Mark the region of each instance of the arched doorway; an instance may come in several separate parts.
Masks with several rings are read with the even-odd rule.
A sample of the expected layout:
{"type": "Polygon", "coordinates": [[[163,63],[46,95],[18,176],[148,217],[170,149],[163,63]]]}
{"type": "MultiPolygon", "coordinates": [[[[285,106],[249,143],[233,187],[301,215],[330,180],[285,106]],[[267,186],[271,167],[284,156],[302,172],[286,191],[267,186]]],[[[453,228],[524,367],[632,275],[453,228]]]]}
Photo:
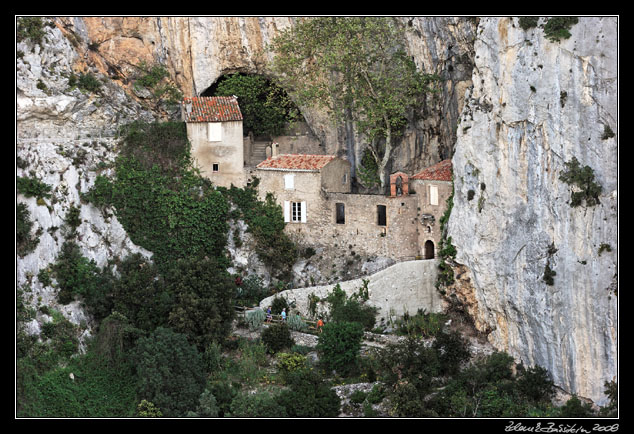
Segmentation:
{"type": "Polygon", "coordinates": [[[424,247],[424,259],[433,259],[434,257],[434,243],[430,240],[429,240],[425,242],[424,247]]]}

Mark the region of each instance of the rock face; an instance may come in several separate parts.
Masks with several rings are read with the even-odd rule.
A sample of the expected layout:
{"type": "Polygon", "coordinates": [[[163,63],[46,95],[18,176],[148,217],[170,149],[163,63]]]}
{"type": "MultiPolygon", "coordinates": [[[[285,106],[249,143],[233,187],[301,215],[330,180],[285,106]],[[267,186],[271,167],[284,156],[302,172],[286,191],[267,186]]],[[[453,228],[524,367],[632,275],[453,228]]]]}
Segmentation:
{"type": "Polygon", "coordinates": [[[490,332],[489,340],[497,349],[505,350],[526,365],[538,364],[549,370],[556,384],[568,391],[600,402],[605,400],[603,383],[617,378],[617,297],[614,291],[617,279],[617,137],[606,136],[607,127],[617,132],[617,23],[615,18],[581,18],[570,30],[572,37],[558,42],[548,41],[539,27],[523,30],[515,18],[488,18],[480,20],[475,48],[474,84],[463,111],[453,160],[455,196],[448,231],[458,252],[456,260],[470,270],[473,288],[463,295],[479,329],[490,332]],[[591,207],[570,207],[571,187],[558,179],[573,156],[593,169],[596,181],[603,187],[599,205],[591,207]],[[547,264],[556,273],[553,286],[546,284],[543,279],[547,264]]]}
{"type": "MultiPolygon", "coordinates": [[[[408,52],[419,66],[444,78],[440,93],[430,96],[421,113],[413,114],[390,169],[412,173],[453,155],[455,198],[448,231],[458,252],[459,283],[449,292],[464,304],[479,329],[489,333],[490,342],[528,365],[538,364],[550,370],[556,383],[566,390],[602,402],[605,382],[616,377],[617,339],[617,137],[604,137],[607,127],[617,132],[617,18],[580,18],[569,38],[556,43],[545,39],[542,28],[520,29],[517,18],[398,17],[407,39],[408,52]],[[572,157],[591,168],[603,189],[598,207],[570,207],[570,187],[558,179],[572,157]],[[547,263],[556,273],[552,287],[542,280],[547,263]]],[[[54,259],[63,243],[59,229],[70,206],[81,206],[80,245],[84,254],[101,265],[109,258],[137,251],[113,216],[105,219],[97,209],[80,201],[80,194],[89,190],[95,178],[115,157],[117,127],[136,119],[165,119],[165,113],[157,113],[134,88],[134,75],[140,62],[164,64],[183,95],[199,95],[225,73],[240,72],[267,74],[268,53],[264,50],[276,33],[302,18],[284,17],[55,17],[55,27],[46,27],[44,43],[19,42],[16,47],[16,155],[25,165],[17,169],[17,177],[32,173],[53,187],[54,199],[44,205],[18,194],[17,201],[26,203],[35,223],[33,231],[41,230],[40,242],[35,252],[17,260],[16,285],[30,284],[46,304],[54,300],[53,288],[42,288],[34,276],[54,259]],[[93,73],[103,84],[98,94],[69,87],[70,74],[93,73]]],[[[322,113],[305,110],[305,117],[327,153],[347,154],[346,146],[353,146],[358,157],[362,140],[358,136],[349,141],[344,127],[333,126],[322,113]]],[[[81,307],[72,305],[65,314],[81,323],[81,307]]]]}

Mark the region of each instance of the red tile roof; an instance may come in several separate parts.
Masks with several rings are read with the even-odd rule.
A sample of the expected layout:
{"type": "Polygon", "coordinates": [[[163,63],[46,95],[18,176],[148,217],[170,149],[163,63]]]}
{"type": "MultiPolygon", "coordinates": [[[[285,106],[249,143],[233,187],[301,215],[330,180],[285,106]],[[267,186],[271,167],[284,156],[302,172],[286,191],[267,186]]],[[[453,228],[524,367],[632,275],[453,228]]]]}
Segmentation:
{"type": "Polygon", "coordinates": [[[450,159],[447,159],[425,169],[411,177],[411,179],[429,180],[446,181],[452,181],[452,164],[450,159]]]}
{"type": "Polygon", "coordinates": [[[219,96],[217,97],[189,97],[183,98],[182,105],[182,110],[185,122],[210,122],[241,121],[243,118],[236,97],[231,97],[219,96]]]}
{"type": "Polygon", "coordinates": [[[270,169],[293,170],[304,170],[317,171],[322,169],[322,168],[336,157],[333,155],[318,155],[296,154],[282,154],[275,157],[270,157],[256,166],[259,169],[270,169]]]}

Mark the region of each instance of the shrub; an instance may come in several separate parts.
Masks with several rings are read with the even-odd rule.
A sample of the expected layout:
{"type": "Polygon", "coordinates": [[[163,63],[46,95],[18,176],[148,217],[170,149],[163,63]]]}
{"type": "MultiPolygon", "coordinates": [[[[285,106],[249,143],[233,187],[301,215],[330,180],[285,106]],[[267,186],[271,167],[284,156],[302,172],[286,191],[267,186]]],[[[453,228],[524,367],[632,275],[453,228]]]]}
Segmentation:
{"type": "Polygon", "coordinates": [[[283,297],[280,297],[276,296],[273,300],[271,306],[271,313],[275,315],[280,315],[283,309],[286,309],[287,313],[289,310],[289,305],[287,299],[283,297]]]}
{"type": "Polygon", "coordinates": [[[57,296],[59,302],[63,304],[68,304],[77,296],[86,296],[93,293],[97,290],[99,271],[94,260],[89,260],[82,255],[79,247],[75,242],[67,241],[62,246],[61,251],[56,263],[51,267],[58,283],[59,289],[57,296]]]}
{"type": "Polygon", "coordinates": [[[442,332],[437,335],[431,347],[437,352],[440,365],[440,373],[443,374],[453,375],[459,371],[461,363],[468,360],[471,355],[467,341],[457,332],[442,332]]]}
{"type": "Polygon", "coordinates": [[[339,373],[344,374],[352,372],[357,369],[357,364],[363,336],[363,329],[360,323],[346,322],[341,322],[337,323],[329,323],[324,325],[318,340],[317,349],[320,354],[320,361],[327,370],[335,370],[339,373]]]}
{"type": "Polygon", "coordinates": [[[322,378],[318,373],[312,370],[302,370],[291,374],[287,380],[290,389],[281,392],[276,401],[285,408],[286,412],[289,417],[303,417],[307,418],[320,417],[334,417],[338,416],[341,404],[340,399],[335,391],[322,378]]]}
{"type": "Polygon", "coordinates": [[[572,191],[570,205],[574,207],[581,206],[585,200],[586,206],[594,206],[600,204],[599,197],[602,191],[602,187],[594,181],[594,171],[587,165],[582,168],[575,156],[571,161],[565,163],[566,171],[559,176],[560,180],[579,189],[579,191],[572,191]]]}
{"type": "Polygon", "coordinates": [[[38,199],[47,198],[51,198],[51,193],[52,187],[49,185],[33,177],[19,177],[19,175],[16,179],[16,185],[18,193],[22,194],[26,197],[34,197],[38,199]]]}
{"type": "Polygon", "coordinates": [[[288,316],[287,321],[288,326],[291,330],[296,331],[302,332],[308,328],[308,325],[303,321],[299,315],[292,315],[292,314],[288,316]]]}
{"type": "Polygon", "coordinates": [[[264,322],[266,315],[261,309],[255,309],[247,312],[246,317],[246,321],[250,330],[257,330],[261,327],[264,322]]]}
{"type": "Polygon", "coordinates": [[[275,353],[287,348],[294,346],[294,340],[292,339],[290,331],[286,323],[278,323],[270,326],[263,331],[261,335],[262,342],[264,343],[269,353],[275,353]]]}
{"type": "Polygon", "coordinates": [[[287,417],[286,409],[278,402],[276,396],[267,391],[259,391],[255,393],[241,393],[236,396],[231,403],[230,410],[230,417],[258,417],[256,418],[273,417],[280,418],[287,417]]]}
{"type": "Polygon", "coordinates": [[[31,215],[25,203],[16,203],[16,252],[21,257],[25,256],[35,250],[35,249],[39,243],[39,233],[32,237],[31,232],[33,225],[33,221],[31,221],[31,215]]]}
{"type": "Polygon", "coordinates": [[[532,403],[547,402],[552,398],[555,392],[554,384],[548,371],[544,368],[540,366],[536,366],[525,369],[522,365],[518,369],[517,389],[521,395],[532,403]]]}
{"type": "Polygon", "coordinates": [[[174,260],[165,276],[166,287],[168,292],[173,295],[174,299],[169,315],[169,325],[177,332],[186,334],[191,341],[202,351],[212,342],[221,342],[230,334],[232,321],[235,316],[235,311],[233,305],[231,288],[233,283],[229,275],[219,262],[212,258],[197,259],[196,258],[174,260]]]}
{"type": "Polygon", "coordinates": [[[198,405],[200,396],[203,391],[205,380],[202,368],[201,358],[194,345],[189,344],[185,335],[177,333],[167,328],[159,327],[150,335],[139,339],[134,350],[133,357],[135,364],[138,378],[137,395],[152,402],[168,417],[179,417],[198,405]]]}
{"type": "Polygon", "coordinates": [[[578,22],[578,17],[550,17],[544,26],[544,33],[549,40],[554,41],[558,41],[562,39],[568,39],[571,35],[569,31],[572,26],[578,22]]]}
{"type": "Polygon", "coordinates": [[[530,28],[536,27],[538,23],[539,17],[533,16],[525,16],[519,18],[519,23],[520,27],[524,30],[528,30],[530,28]]]}
{"type": "Polygon", "coordinates": [[[307,360],[306,356],[300,354],[294,353],[285,353],[281,352],[276,355],[278,360],[277,365],[278,370],[282,375],[283,377],[287,377],[291,373],[307,368],[307,360]]]}

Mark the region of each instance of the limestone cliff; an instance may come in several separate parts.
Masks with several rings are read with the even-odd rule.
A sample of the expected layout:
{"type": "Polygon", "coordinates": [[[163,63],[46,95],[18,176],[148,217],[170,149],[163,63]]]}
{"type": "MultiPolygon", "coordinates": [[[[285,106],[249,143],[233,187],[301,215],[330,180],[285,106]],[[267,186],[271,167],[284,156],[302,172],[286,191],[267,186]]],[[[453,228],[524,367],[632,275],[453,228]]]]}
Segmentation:
{"type": "MultiPolygon", "coordinates": [[[[571,29],[572,37],[558,42],[548,41],[540,27],[521,29],[516,18],[400,17],[409,52],[418,66],[443,77],[442,92],[429,97],[424,109],[415,115],[395,154],[392,169],[410,173],[453,155],[455,198],[448,231],[458,251],[459,284],[451,291],[463,302],[479,329],[489,333],[491,343],[526,364],[547,367],[558,385],[569,391],[601,402],[604,382],[616,377],[617,343],[617,139],[604,132],[617,130],[617,23],[615,18],[582,18],[571,29]],[[558,180],[571,157],[592,168],[603,189],[598,207],[570,207],[570,186],[558,180]],[[552,287],[542,280],[547,263],[556,273],[552,287]]],[[[54,258],[61,245],[60,225],[71,206],[80,204],[80,194],[88,191],[98,173],[104,173],[116,154],[116,128],[135,119],[166,119],[175,114],[147,103],[148,97],[134,88],[134,77],[140,62],[164,64],[172,80],[185,96],[200,94],[224,74],[238,71],[267,74],[267,45],[278,31],[294,24],[300,17],[60,17],[53,19],[55,27],[46,27],[43,43],[18,42],[16,52],[16,121],[18,177],[33,172],[36,177],[53,186],[53,199],[44,205],[18,195],[17,202],[26,202],[41,236],[36,251],[17,261],[17,285],[30,284],[46,303],[55,297],[49,288],[42,288],[34,276],[54,258]],[[71,75],[91,72],[104,84],[97,94],[68,86],[71,75]]],[[[81,209],[80,243],[85,255],[101,264],[109,257],[141,250],[130,242],[114,216],[105,218],[89,204],[81,209]]],[[[344,127],[331,125],[324,115],[306,108],[303,113],[327,152],[344,153],[347,140],[344,127]]],[[[64,313],[81,318],[80,305],[64,313]]],[[[363,139],[356,137],[351,141],[357,153],[363,139]]]]}
{"type": "Polygon", "coordinates": [[[488,341],[528,365],[538,364],[548,369],[558,385],[571,392],[599,401],[604,400],[604,382],[615,379],[617,371],[617,297],[615,293],[617,277],[617,204],[617,138],[605,131],[617,131],[617,22],[615,18],[582,18],[570,29],[571,37],[557,42],[548,40],[539,26],[523,31],[516,18],[488,18],[480,20],[475,47],[474,83],[462,114],[453,162],[455,195],[448,233],[458,251],[457,262],[468,267],[473,287],[465,297],[479,329],[490,332],[488,341]],[[591,168],[602,189],[599,206],[570,206],[571,187],[558,179],[573,156],[591,168]],[[555,273],[553,286],[546,284],[543,279],[547,264],[555,273]]]}

